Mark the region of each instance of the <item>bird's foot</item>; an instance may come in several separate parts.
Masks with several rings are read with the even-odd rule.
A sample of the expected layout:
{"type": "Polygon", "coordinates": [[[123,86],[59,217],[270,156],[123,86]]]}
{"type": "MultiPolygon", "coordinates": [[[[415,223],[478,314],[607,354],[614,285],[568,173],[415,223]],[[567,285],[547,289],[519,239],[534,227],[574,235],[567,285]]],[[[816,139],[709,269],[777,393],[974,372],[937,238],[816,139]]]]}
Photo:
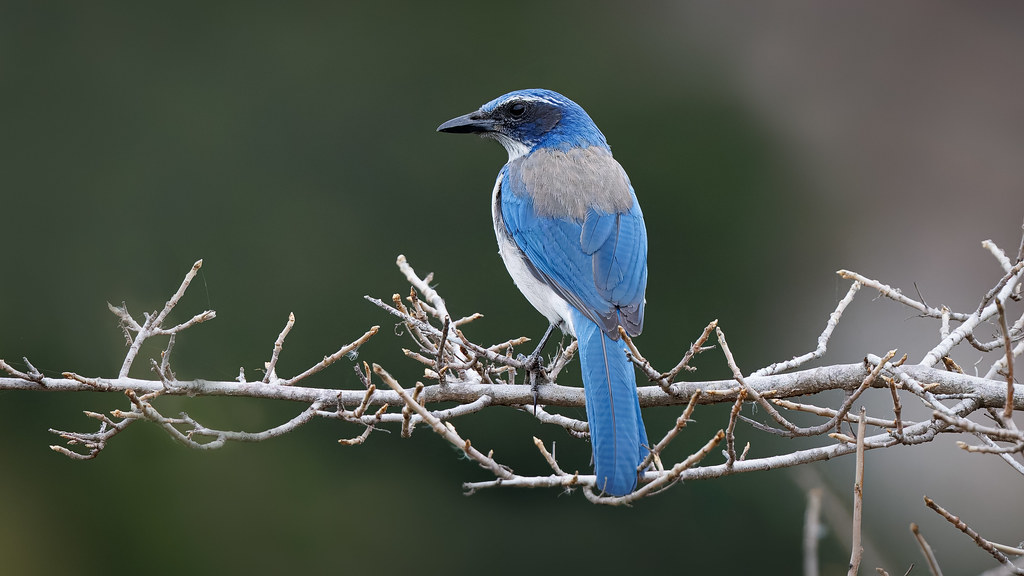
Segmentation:
{"type": "Polygon", "coordinates": [[[536,413],[538,403],[539,389],[540,384],[547,379],[544,367],[541,361],[542,358],[541,353],[555,326],[554,324],[550,324],[533,353],[528,356],[524,356],[520,355],[519,360],[524,363],[527,372],[533,398],[534,412],[536,413]]]}

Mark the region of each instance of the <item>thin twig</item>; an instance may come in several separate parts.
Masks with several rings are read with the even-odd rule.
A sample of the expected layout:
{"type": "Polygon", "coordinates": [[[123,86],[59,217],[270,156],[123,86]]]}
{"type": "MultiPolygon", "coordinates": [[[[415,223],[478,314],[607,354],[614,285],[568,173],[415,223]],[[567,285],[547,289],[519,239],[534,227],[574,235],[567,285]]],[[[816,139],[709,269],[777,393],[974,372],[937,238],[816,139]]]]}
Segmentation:
{"type": "Polygon", "coordinates": [[[464,452],[468,457],[499,478],[510,479],[515,477],[507,468],[499,464],[491,457],[482,453],[471,445],[469,441],[460,437],[450,422],[446,423],[435,417],[419,403],[412,398],[386,370],[374,363],[373,370],[387,385],[399,395],[405,404],[431,426],[434,432],[464,452]]]}
{"type": "Polygon", "coordinates": [[[989,251],[996,259],[1005,272],[1009,272],[1013,265],[1002,250],[995,243],[990,240],[984,240],[982,243],[982,247],[989,251]]]}
{"type": "Polygon", "coordinates": [[[807,362],[823,356],[827,350],[827,345],[845,310],[852,301],[863,284],[854,280],[843,299],[838,303],[835,309],[830,315],[825,327],[817,341],[817,346],[815,350],[785,362],[774,363],[751,374],[751,376],[769,375],[795,368],[807,362]]]}
{"type": "Polygon", "coordinates": [[[1006,355],[1006,374],[1007,384],[1006,403],[1004,409],[1003,416],[1006,420],[1012,418],[1013,408],[1014,384],[1014,362],[1013,353],[1011,345],[1011,336],[1007,325],[1003,303],[998,298],[995,302],[997,307],[999,323],[1003,336],[1006,355]]]}
{"type": "MultiPolygon", "coordinates": [[[[153,330],[161,328],[162,323],[167,316],[179,301],[204,262],[200,259],[196,261],[185,277],[178,289],[166,303],[164,308],[155,315],[147,315],[147,320],[141,327],[132,320],[133,326],[138,329],[119,372],[119,377],[123,378],[127,376],[134,360],[138,353],[143,342],[152,334],[153,330]]],[[[206,311],[194,317],[179,329],[184,329],[193,324],[215,318],[215,313],[211,311],[206,311]]],[[[117,310],[112,305],[111,310],[117,310]]]]}
{"type": "Polygon", "coordinates": [[[726,465],[730,467],[734,464],[737,458],[735,447],[735,438],[734,433],[737,417],[742,407],[742,404],[748,394],[745,389],[740,391],[736,399],[730,412],[730,417],[728,426],[726,432],[726,437],[727,447],[726,454],[727,458],[726,465]]]}
{"type": "MultiPolygon", "coordinates": [[[[907,297],[899,290],[888,285],[865,277],[860,274],[846,270],[840,270],[836,272],[842,278],[856,281],[870,288],[877,290],[881,295],[921,312],[923,315],[936,318],[941,318],[943,314],[941,310],[930,307],[922,303],[907,297]]],[[[961,313],[950,313],[950,317],[954,320],[961,322],[966,321],[970,315],[961,313]]]]}
{"type": "MultiPolygon", "coordinates": [[[[803,404],[781,399],[772,399],[773,403],[785,409],[806,412],[829,418],[835,418],[839,413],[835,409],[808,404],[803,404]]],[[[897,425],[896,420],[888,420],[871,417],[867,417],[866,421],[868,425],[889,429],[895,429],[897,425]]],[[[859,423],[859,417],[847,413],[841,417],[842,422],[859,423]]],[[[908,426],[915,422],[907,422],[908,426]]]]}
{"type": "Polygon", "coordinates": [[[697,464],[719,444],[724,437],[724,432],[720,429],[702,448],[674,466],[669,470],[660,474],[652,481],[644,485],[632,493],[622,497],[599,496],[588,486],[583,490],[586,496],[591,502],[615,505],[627,504],[660,491],[678,480],[681,474],[697,464]]]}
{"type": "Polygon", "coordinates": [[[964,320],[962,324],[925,355],[920,364],[930,367],[942,357],[947,355],[954,346],[971,334],[976,327],[997,314],[997,306],[988,303],[993,300],[1004,301],[1011,295],[1020,281],[1021,274],[1024,269],[1024,260],[1013,266],[985,296],[976,311],[964,320]]]}
{"type": "Polygon", "coordinates": [[[886,381],[888,382],[893,402],[893,407],[896,432],[898,436],[903,436],[903,423],[901,417],[902,408],[898,393],[896,389],[895,379],[891,378],[887,378],[886,381]]]}
{"type": "Polygon", "coordinates": [[[793,433],[798,433],[800,429],[794,424],[785,419],[779,412],[747,383],[732,354],[721,328],[715,327],[716,335],[723,353],[736,381],[745,389],[747,394],[760,404],[777,422],[788,430],[793,433]]]}
{"type": "Polygon", "coordinates": [[[542,441],[536,437],[532,437],[535,445],[541,453],[545,460],[557,475],[565,475],[565,473],[559,466],[553,455],[554,447],[554,443],[552,446],[552,452],[549,452],[542,441]]]}
{"type": "Polygon", "coordinates": [[[977,545],[991,555],[1006,568],[1010,570],[1013,574],[1024,575],[1024,570],[1016,566],[1000,551],[995,548],[992,543],[984,538],[958,517],[954,515],[936,503],[928,497],[924,496],[925,504],[969,537],[973,539],[977,545]]]}
{"type": "Polygon", "coordinates": [[[1000,447],[989,437],[981,433],[974,433],[985,445],[991,449],[991,452],[997,455],[1016,471],[1022,475],[1024,475],[1024,464],[1014,459],[1013,455],[999,450],[1000,447]]]}
{"type": "Polygon", "coordinates": [[[346,355],[354,354],[359,348],[363,344],[379,331],[379,326],[372,326],[367,332],[352,342],[342,347],[336,352],[328,356],[302,373],[280,383],[283,385],[290,386],[308,377],[321,371],[346,355]]]}
{"type": "MultiPolygon", "coordinates": [[[[1018,251],[1017,255],[1016,262],[1024,261],[1024,234],[1022,234],[1021,240],[1018,251]]],[[[1021,229],[1024,230],[1024,224],[1022,224],[1021,229]]]]}
{"type": "Polygon", "coordinates": [[[1,369],[15,377],[20,379],[33,382],[45,387],[44,376],[40,373],[25,359],[26,364],[31,368],[29,373],[22,372],[14,368],[4,360],[0,359],[0,369],[1,369]]]}
{"type": "Polygon", "coordinates": [[[995,428],[978,424],[965,418],[958,417],[938,411],[933,411],[933,417],[946,422],[955,426],[962,431],[966,432],[983,434],[995,440],[1010,442],[1024,442],[1024,431],[1005,428],[995,428]]]}
{"type": "Polygon", "coordinates": [[[718,326],[718,318],[710,322],[704,329],[699,337],[684,354],[681,360],[672,369],[665,373],[660,375],[662,380],[670,383],[674,381],[676,375],[683,369],[691,371],[696,370],[688,364],[695,355],[706,349],[704,345],[712,332],[718,326]]]}
{"type": "Polygon", "coordinates": [[[934,576],[943,576],[941,569],[939,566],[933,550],[920,532],[917,523],[910,523],[910,529],[918,543],[927,562],[931,573],[934,576]]]}
{"type": "Polygon", "coordinates": [[[865,408],[861,407],[857,433],[856,456],[856,468],[854,488],[854,496],[853,519],[850,568],[848,572],[848,576],[857,576],[864,550],[861,540],[863,505],[864,457],[866,429],[865,408]]]}
{"type": "Polygon", "coordinates": [[[445,375],[447,365],[445,357],[446,343],[451,322],[450,317],[445,316],[443,325],[437,346],[437,352],[435,356],[435,370],[438,376],[438,380],[441,385],[446,384],[445,375]]]}
{"type": "Polygon", "coordinates": [[[659,456],[668,445],[682,430],[690,420],[693,411],[701,395],[701,391],[697,390],[691,397],[684,411],[677,419],[675,424],[656,445],[650,448],[649,453],[641,463],[639,467],[640,471],[646,469],[652,462],[656,465],[658,470],[665,470],[659,456]]]}
{"type": "Polygon", "coordinates": [[[275,342],[271,359],[265,366],[266,371],[263,382],[268,383],[277,379],[275,369],[280,355],[283,348],[283,344],[285,339],[295,324],[295,315],[291,311],[285,326],[282,330],[275,342]]]}
{"type": "Polygon", "coordinates": [[[818,544],[820,537],[820,515],[822,496],[822,488],[814,488],[807,491],[807,506],[804,518],[803,545],[803,576],[818,576],[819,572],[818,559],[818,544]]]}

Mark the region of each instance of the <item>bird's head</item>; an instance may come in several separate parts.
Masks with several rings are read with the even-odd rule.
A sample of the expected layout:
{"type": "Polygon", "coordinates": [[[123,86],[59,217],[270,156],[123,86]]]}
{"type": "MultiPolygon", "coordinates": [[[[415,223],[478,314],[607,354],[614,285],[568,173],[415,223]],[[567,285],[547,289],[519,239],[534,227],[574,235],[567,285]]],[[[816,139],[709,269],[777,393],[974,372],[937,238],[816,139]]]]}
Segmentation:
{"type": "Polygon", "coordinates": [[[498,140],[508,152],[510,161],[527,154],[538,148],[555,148],[563,150],[593,146],[607,147],[607,140],[584,110],[568,98],[550,90],[530,89],[511,92],[486,103],[479,110],[452,119],[442,124],[436,129],[440,132],[457,133],[475,133],[498,140]]]}

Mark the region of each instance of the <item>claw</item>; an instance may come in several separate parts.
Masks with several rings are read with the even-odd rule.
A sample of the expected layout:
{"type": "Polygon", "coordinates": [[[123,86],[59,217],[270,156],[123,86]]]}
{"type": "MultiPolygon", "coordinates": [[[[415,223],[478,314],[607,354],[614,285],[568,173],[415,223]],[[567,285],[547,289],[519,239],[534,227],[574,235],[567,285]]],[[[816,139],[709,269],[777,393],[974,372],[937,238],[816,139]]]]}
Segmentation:
{"type": "Polygon", "coordinates": [[[538,414],[537,413],[539,392],[536,377],[537,372],[532,370],[530,371],[531,383],[531,390],[533,399],[534,415],[538,414]]]}
{"type": "Polygon", "coordinates": [[[543,374],[543,367],[540,360],[542,351],[553,331],[555,324],[550,323],[534,352],[523,360],[529,373],[535,415],[537,411],[539,393],[537,377],[538,373],[543,374]]]}

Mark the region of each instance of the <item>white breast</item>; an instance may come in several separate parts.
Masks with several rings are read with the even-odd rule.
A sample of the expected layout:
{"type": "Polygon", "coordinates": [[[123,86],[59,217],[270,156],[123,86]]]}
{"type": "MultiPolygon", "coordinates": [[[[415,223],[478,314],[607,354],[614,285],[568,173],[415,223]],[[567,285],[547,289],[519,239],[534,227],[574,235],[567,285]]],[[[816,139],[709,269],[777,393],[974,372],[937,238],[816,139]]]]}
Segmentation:
{"type": "Polygon", "coordinates": [[[532,305],[551,322],[559,326],[562,331],[575,335],[572,325],[568,303],[545,283],[537,278],[531,271],[524,254],[504,227],[500,215],[501,208],[498,195],[501,184],[501,175],[499,175],[492,193],[492,218],[500,254],[511,277],[518,288],[532,305]]]}

